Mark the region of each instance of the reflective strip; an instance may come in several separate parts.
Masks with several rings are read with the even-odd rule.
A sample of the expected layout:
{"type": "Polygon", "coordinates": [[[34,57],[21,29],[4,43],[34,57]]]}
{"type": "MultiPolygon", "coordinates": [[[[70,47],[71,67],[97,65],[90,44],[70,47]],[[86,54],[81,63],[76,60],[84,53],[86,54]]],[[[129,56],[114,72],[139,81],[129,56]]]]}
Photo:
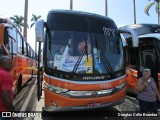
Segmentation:
{"type": "MultiPolygon", "coordinates": [[[[80,84],[98,84],[109,83],[120,80],[121,79],[125,79],[126,75],[123,75],[123,76],[112,79],[108,80],[98,81],[100,80],[94,81],[86,81],[88,82],[79,81],[73,80],[75,81],[69,81],[69,83],[80,84]]],[[[50,79],[53,79],[58,81],[58,80],[63,82],[67,82],[68,84],[68,80],[61,78],[56,77],[47,75],[48,74],[44,73],[44,76],[50,79]]]]}

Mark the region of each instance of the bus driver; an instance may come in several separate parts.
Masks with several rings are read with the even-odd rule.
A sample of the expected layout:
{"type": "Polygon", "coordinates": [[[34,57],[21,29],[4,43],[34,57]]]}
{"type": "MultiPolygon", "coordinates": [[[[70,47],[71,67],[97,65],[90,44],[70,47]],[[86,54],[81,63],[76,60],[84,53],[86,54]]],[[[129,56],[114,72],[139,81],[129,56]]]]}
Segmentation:
{"type": "Polygon", "coordinates": [[[78,49],[77,47],[79,54],[80,54],[85,47],[85,46],[87,43],[87,47],[88,55],[92,54],[91,53],[91,43],[90,45],[89,41],[82,40],[78,45],[78,49]],[[85,43],[85,42],[86,42],[86,43],[85,43]]]}

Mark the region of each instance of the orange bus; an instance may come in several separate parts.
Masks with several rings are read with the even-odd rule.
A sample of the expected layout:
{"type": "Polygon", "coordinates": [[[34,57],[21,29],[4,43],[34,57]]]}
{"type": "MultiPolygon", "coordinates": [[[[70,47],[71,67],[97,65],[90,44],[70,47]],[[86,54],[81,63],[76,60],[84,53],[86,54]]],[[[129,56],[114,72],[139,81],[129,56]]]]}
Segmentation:
{"type": "Polygon", "coordinates": [[[138,38],[134,32],[129,30],[123,31],[118,30],[116,25],[113,20],[107,17],[95,14],[77,11],[61,10],[51,10],[48,15],[46,23],[41,19],[36,22],[36,39],[39,44],[44,41],[43,51],[44,83],[44,106],[45,104],[44,110],[48,111],[67,110],[81,110],[112,106],[122,103],[124,101],[126,94],[126,88],[125,69],[123,49],[122,43],[126,43],[122,41],[121,32],[126,32],[132,35],[134,39],[138,38]]]}
{"type": "Polygon", "coordinates": [[[126,61],[127,68],[126,72],[127,80],[128,92],[136,94],[135,87],[137,83],[138,78],[142,76],[142,70],[145,68],[149,68],[151,71],[151,75],[154,79],[157,84],[158,89],[160,92],[160,25],[156,24],[131,24],[133,25],[128,25],[120,28],[126,29],[131,28],[135,30],[138,34],[139,41],[138,46],[137,48],[133,48],[132,45],[133,42],[131,41],[130,36],[123,34],[126,39],[128,46],[125,47],[126,61]]]}
{"type": "Polygon", "coordinates": [[[37,74],[37,65],[35,57],[35,52],[27,42],[26,40],[15,26],[9,19],[4,18],[0,18],[0,56],[7,55],[8,55],[12,58],[13,62],[13,69],[11,72],[14,82],[13,83],[13,90],[15,94],[16,95],[20,90],[23,85],[31,78],[35,75],[37,74]]]}

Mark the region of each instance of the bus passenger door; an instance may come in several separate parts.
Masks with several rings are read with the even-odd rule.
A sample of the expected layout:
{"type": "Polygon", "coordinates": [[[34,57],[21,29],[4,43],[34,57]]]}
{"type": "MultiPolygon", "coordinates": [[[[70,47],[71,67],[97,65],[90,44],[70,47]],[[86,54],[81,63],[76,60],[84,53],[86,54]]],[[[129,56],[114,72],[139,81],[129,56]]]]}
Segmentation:
{"type": "Polygon", "coordinates": [[[139,65],[137,59],[138,61],[137,57],[138,59],[137,52],[137,48],[133,48],[132,46],[127,46],[127,48],[125,48],[125,52],[126,54],[125,58],[126,62],[126,71],[127,87],[128,88],[127,92],[131,93],[136,94],[134,89],[136,85],[137,81],[137,75],[138,71],[137,73],[138,69],[137,70],[138,66],[139,65]]]}
{"type": "Polygon", "coordinates": [[[155,41],[153,38],[143,38],[141,39],[140,40],[139,50],[140,64],[140,75],[141,73],[140,77],[142,77],[142,70],[145,68],[149,68],[151,71],[151,76],[155,81],[157,84],[158,82],[158,58],[159,60],[158,53],[156,53],[160,51],[157,51],[155,41]]]}

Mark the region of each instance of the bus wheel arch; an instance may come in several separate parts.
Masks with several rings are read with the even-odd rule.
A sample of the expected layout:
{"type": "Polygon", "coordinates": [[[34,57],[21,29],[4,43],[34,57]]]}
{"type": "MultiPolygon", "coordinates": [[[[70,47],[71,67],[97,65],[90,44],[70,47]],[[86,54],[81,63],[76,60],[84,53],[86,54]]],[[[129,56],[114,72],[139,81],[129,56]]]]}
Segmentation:
{"type": "Polygon", "coordinates": [[[18,93],[19,93],[22,86],[22,74],[20,74],[18,79],[17,88],[18,93]]]}
{"type": "Polygon", "coordinates": [[[34,70],[32,68],[31,75],[30,79],[34,78],[33,77],[34,70]]]}
{"type": "Polygon", "coordinates": [[[14,99],[16,96],[16,94],[17,96],[20,91],[22,86],[22,74],[20,74],[18,78],[18,79],[15,91],[14,92],[14,99]]]}

